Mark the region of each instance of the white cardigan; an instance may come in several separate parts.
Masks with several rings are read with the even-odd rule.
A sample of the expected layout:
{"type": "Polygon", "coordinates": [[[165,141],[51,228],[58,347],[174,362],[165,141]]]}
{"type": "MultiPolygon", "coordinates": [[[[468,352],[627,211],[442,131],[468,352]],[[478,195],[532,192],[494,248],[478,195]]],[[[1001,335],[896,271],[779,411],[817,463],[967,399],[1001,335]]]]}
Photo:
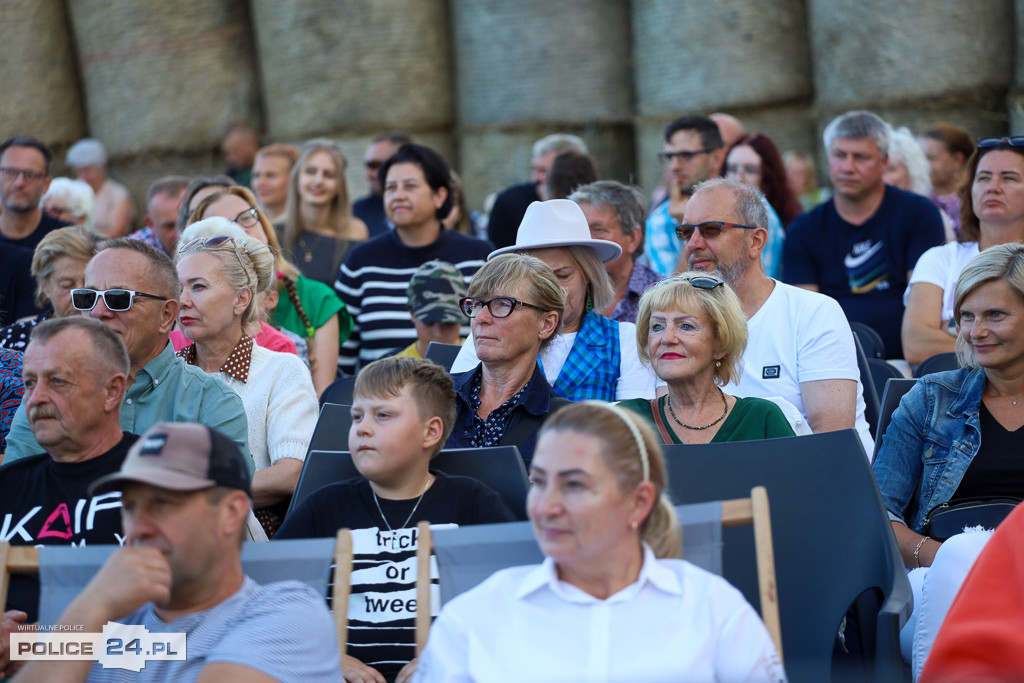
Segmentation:
{"type": "Polygon", "coordinates": [[[309,370],[296,355],[272,351],[254,344],[247,381],[244,383],[221,371],[215,375],[233,388],[243,401],[248,423],[249,448],[257,471],[267,468],[282,458],[287,457],[304,460],[318,417],[318,401],[309,370]]]}

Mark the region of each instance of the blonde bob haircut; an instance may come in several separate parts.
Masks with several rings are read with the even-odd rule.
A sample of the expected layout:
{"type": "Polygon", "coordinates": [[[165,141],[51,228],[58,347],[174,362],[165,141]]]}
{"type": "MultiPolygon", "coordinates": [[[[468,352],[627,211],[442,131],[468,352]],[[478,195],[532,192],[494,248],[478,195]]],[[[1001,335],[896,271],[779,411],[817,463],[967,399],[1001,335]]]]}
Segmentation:
{"type": "Polygon", "coordinates": [[[46,234],[35,248],[31,263],[31,273],[37,284],[35,303],[41,309],[50,303],[43,290],[53,275],[57,262],[62,257],[87,263],[97,254],[99,245],[105,238],[89,228],[81,225],[56,229],[46,234]]]}
{"type": "Polygon", "coordinates": [[[1020,301],[1024,304],[1024,244],[1016,243],[1007,243],[988,248],[978,254],[964,268],[957,282],[954,294],[954,318],[958,327],[956,346],[957,359],[962,367],[979,368],[972,348],[965,338],[961,326],[961,308],[965,299],[982,285],[995,281],[1004,280],[1020,301]]]}
{"type": "Polygon", "coordinates": [[[269,248],[261,242],[249,236],[233,222],[221,217],[211,217],[189,225],[183,234],[179,243],[179,249],[195,239],[225,235],[231,237],[231,241],[215,247],[198,246],[183,254],[179,251],[177,258],[178,263],[187,256],[197,253],[208,253],[216,256],[221,263],[222,271],[233,291],[237,292],[248,288],[252,294],[248,305],[241,315],[242,330],[246,330],[258,320],[260,312],[257,294],[271,288],[275,277],[274,258],[269,248]]]}
{"type": "MultiPolygon", "coordinates": [[[[569,431],[597,438],[601,444],[601,456],[604,463],[616,476],[621,492],[628,495],[644,480],[644,456],[641,450],[641,441],[647,457],[648,479],[654,487],[656,498],[648,517],[639,526],[640,536],[659,558],[680,558],[682,554],[682,534],[675,510],[666,492],[667,474],[660,442],[653,429],[635,413],[603,402],[587,401],[565,406],[549,417],[541,428],[538,441],[548,432],[569,431]]],[[[622,520],[624,527],[628,520],[622,520]]]]}
{"type": "MultiPolygon", "coordinates": [[[[546,348],[562,331],[565,305],[565,296],[552,269],[540,259],[521,252],[501,254],[486,262],[474,275],[469,285],[468,296],[484,301],[497,296],[512,296],[524,282],[526,286],[526,302],[538,307],[543,311],[555,311],[559,317],[553,333],[541,342],[540,349],[546,348]]],[[[521,309],[529,311],[534,309],[521,309]]]]}
{"type": "Polygon", "coordinates": [[[714,350],[723,354],[720,360],[721,365],[714,369],[715,383],[720,386],[739,382],[742,371],[742,357],[748,340],[747,323],[738,297],[726,282],[710,290],[694,287],[687,278],[720,278],[701,272],[686,272],[663,280],[649,288],[641,297],[636,325],[638,354],[644,364],[651,365],[651,359],[648,350],[651,316],[656,311],[700,311],[711,323],[714,336],[714,350]]]}

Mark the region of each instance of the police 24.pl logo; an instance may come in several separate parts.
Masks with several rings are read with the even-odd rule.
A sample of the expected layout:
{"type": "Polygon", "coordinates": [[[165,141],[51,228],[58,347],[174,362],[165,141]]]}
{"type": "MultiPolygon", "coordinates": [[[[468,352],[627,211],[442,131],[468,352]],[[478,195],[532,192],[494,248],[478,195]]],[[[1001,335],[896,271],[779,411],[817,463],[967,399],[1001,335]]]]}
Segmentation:
{"type": "Polygon", "coordinates": [[[10,655],[12,660],[46,660],[55,661],[88,660],[98,661],[104,669],[122,669],[139,672],[145,667],[148,661],[186,660],[186,633],[150,633],[145,626],[107,622],[102,633],[86,633],[75,630],[49,630],[11,632],[10,655]]]}

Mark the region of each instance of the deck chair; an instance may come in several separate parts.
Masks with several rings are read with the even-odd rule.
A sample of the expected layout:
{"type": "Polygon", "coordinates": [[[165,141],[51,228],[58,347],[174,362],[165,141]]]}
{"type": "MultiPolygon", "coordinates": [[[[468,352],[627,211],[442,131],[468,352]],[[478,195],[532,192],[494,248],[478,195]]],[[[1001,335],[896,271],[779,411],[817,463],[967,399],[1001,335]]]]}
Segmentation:
{"type": "MultiPolygon", "coordinates": [[[[526,519],[525,502],[529,484],[527,474],[518,450],[514,445],[482,448],[448,449],[442,450],[431,462],[431,467],[447,474],[471,477],[487,485],[499,494],[518,519],[526,519]]],[[[351,454],[347,451],[313,451],[307,455],[288,510],[289,514],[311,493],[325,485],[360,476],[351,458],[351,454]]]]}
{"type": "Polygon", "coordinates": [[[848,323],[854,335],[861,344],[867,357],[872,358],[882,359],[886,358],[884,341],[875,329],[864,323],[853,321],[848,323]]]}
{"type": "MultiPolygon", "coordinates": [[[[321,595],[327,596],[329,568],[334,563],[334,585],[343,587],[334,594],[336,610],[334,617],[339,633],[339,646],[344,654],[349,579],[346,572],[351,570],[353,556],[351,535],[347,529],[341,529],[335,538],[282,540],[272,543],[244,543],[242,551],[242,565],[244,573],[262,584],[287,579],[298,580],[308,585],[321,595]]],[[[38,573],[41,581],[39,616],[40,623],[53,624],[116,549],[114,545],[90,546],[79,548],[64,546],[37,547],[33,546],[11,546],[7,543],[0,543],[0,605],[6,604],[10,575],[38,573]]]]}
{"type": "MultiPolygon", "coordinates": [[[[833,676],[851,674],[860,680],[903,681],[903,666],[899,648],[899,631],[912,610],[910,587],[878,488],[855,429],[789,438],[718,444],[664,446],[671,498],[679,504],[743,496],[754,485],[764,485],[770,499],[782,640],[786,646],[786,668],[790,682],[833,680],[833,676]],[[837,631],[846,620],[845,642],[859,655],[845,655],[837,645],[837,631]]],[[[749,552],[750,530],[743,527],[724,529],[723,576],[743,593],[755,607],[759,601],[758,583],[749,552]]]]}
{"type": "Polygon", "coordinates": [[[460,345],[431,341],[428,345],[425,356],[426,359],[434,362],[449,371],[454,363],[461,347],[460,345]]]}
{"type": "Polygon", "coordinates": [[[863,397],[865,405],[865,419],[868,423],[871,435],[875,436],[880,406],[879,395],[874,382],[871,368],[868,357],[857,335],[854,335],[854,339],[863,397]]]}
{"type": "MultiPolygon", "coordinates": [[[[416,651],[418,656],[427,642],[430,625],[430,578],[429,571],[431,552],[435,552],[440,578],[440,596],[442,604],[477,585],[496,571],[507,567],[540,563],[543,558],[529,523],[525,522],[432,530],[427,522],[420,522],[417,555],[417,584],[416,651]]],[[[677,511],[683,530],[683,557],[701,568],[721,574],[722,529],[742,525],[753,525],[756,565],[761,593],[762,616],[781,657],[782,647],[771,533],[771,522],[767,494],[763,487],[753,487],[748,498],[682,506],[677,511]]]]}
{"type": "Polygon", "coordinates": [[[353,394],[356,376],[346,376],[335,381],[324,390],[319,399],[321,406],[327,403],[331,403],[345,405],[351,405],[353,401],[353,394]]]}
{"type": "Polygon", "coordinates": [[[872,462],[880,449],[885,431],[891,420],[893,412],[898,406],[903,396],[916,384],[917,380],[908,378],[890,378],[886,383],[882,397],[879,419],[879,425],[875,440],[872,462]]]}
{"type": "Polygon", "coordinates": [[[915,369],[913,373],[913,378],[919,378],[931,373],[960,369],[956,354],[952,352],[935,354],[921,362],[915,369]]]}
{"type": "Polygon", "coordinates": [[[319,416],[306,455],[313,451],[348,450],[348,435],[352,422],[350,410],[351,406],[347,404],[325,403],[321,405],[319,416]]]}

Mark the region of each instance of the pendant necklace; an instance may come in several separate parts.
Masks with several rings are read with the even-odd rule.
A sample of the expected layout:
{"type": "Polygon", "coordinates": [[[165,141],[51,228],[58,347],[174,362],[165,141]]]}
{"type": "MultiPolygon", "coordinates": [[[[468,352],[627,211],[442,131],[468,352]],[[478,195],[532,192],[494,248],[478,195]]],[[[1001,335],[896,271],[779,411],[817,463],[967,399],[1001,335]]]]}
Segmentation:
{"type": "Polygon", "coordinates": [[[673,420],[682,427],[691,430],[705,430],[721,422],[726,416],[728,412],[728,405],[724,393],[720,387],[718,387],[723,403],[724,408],[723,412],[717,419],[706,425],[698,427],[685,424],[677,417],[672,406],[671,397],[666,394],[666,402],[668,406],[669,413],[673,420]]]}
{"type": "MultiPolygon", "coordinates": [[[[432,480],[428,474],[428,479],[423,491],[418,498],[412,510],[402,526],[399,527],[398,530],[405,529],[416,511],[432,481],[432,480]]],[[[379,501],[371,486],[371,493],[379,513],[390,533],[395,531],[389,523],[380,506],[379,501]]]]}
{"type": "Polygon", "coordinates": [[[300,237],[296,244],[301,247],[304,253],[304,261],[307,263],[311,263],[313,256],[312,250],[307,246],[304,235],[300,237]]]}

